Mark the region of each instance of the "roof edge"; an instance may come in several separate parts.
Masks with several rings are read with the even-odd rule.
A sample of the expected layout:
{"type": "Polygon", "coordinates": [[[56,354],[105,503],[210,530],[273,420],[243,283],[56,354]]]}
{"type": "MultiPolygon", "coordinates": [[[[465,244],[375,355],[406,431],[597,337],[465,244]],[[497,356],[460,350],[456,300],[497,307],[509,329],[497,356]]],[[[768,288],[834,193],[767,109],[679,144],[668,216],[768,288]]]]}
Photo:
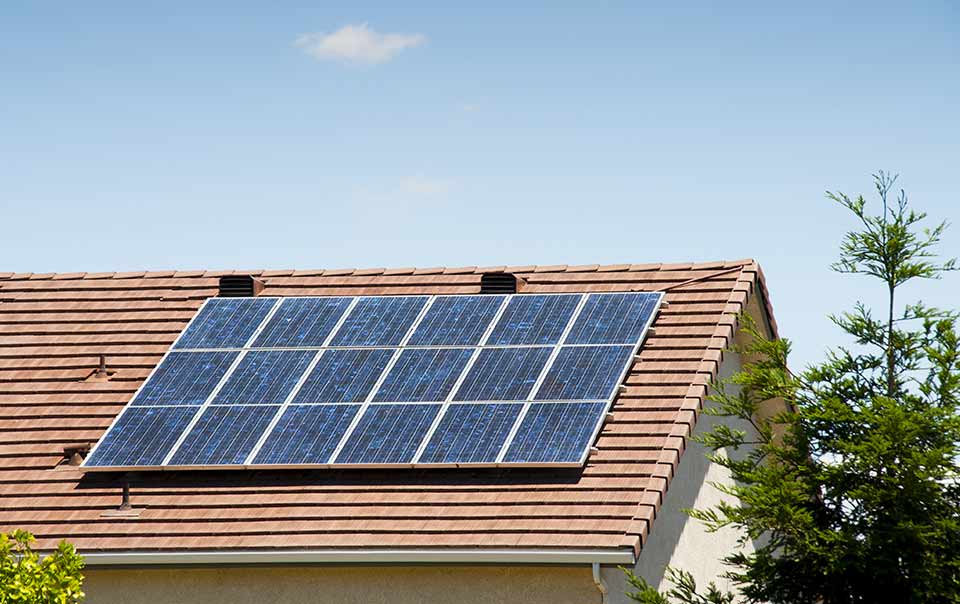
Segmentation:
{"type": "Polygon", "coordinates": [[[593,549],[359,549],[300,550],[180,551],[165,552],[159,551],[79,552],[84,558],[87,567],[138,566],[194,566],[236,564],[374,564],[383,563],[406,564],[470,563],[481,564],[499,563],[524,564],[634,564],[635,558],[632,548],[597,548],[593,549]]]}

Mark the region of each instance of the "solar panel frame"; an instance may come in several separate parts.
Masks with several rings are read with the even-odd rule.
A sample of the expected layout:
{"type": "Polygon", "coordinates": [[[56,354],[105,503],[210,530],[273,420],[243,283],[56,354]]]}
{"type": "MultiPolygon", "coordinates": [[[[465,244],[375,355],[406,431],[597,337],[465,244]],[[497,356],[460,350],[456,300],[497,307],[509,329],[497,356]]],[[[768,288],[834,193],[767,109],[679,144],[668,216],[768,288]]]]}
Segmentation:
{"type": "MultiPolygon", "coordinates": [[[[517,348],[538,345],[493,345],[487,341],[510,301],[525,294],[504,295],[500,308],[488,326],[485,335],[478,345],[465,347],[474,348],[474,352],[445,401],[428,401],[400,403],[420,405],[441,404],[440,408],[410,463],[356,464],[356,467],[449,467],[453,466],[510,467],[545,467],[554,466],[563,467],[582,466],[590,452],[590,444],[596,441],[605,419],[636,354],[655,320],[664,296],[662,292],[597,292],[577,294],[580,298],[577,309],[571,317],[559,341],[551,345],[553,351],[538,380],[525,401],[490,401],[497,404],[523,403],[523,408],[508,439],[504,443],[496,462],[475,464],[467,462],[452,464],[418,463],[423,452],[451,404],[474,404],[482,401],[467,401],[455,403],[451,400],[482,350],[492,348],[517,348]],[[574,325],[580,312],[591,297],[625,293],[652,296],[653,306],[642,332],[635,342],[630,342],[632,352],[622,370],[610,399],[605,402],[606,406],[583,449],[581,457],[577,462],[547,463],[507,462],[503,458],[529,409],[531,404],[552,403],[557,401],[534,400],[546,375],[574,325]]],[[[324,464],[273,464],[253,463],[253,459],[288,406],[294,403],[289,400],[282,405],[243,464],[200,466],[187,466],[191,469],[272,469],[335,468],[354,467],[354,464],[336,463],[336,457],[370,405],[386,404],[372,400],[386,376],[404,349],[431,348],[465,348],[461,345],[447,346],[412,346],[407,343],[435,300],[449,295],[425,296],[421,294],[407,297],[428,298],[398,346],[376,346],[396,349],[368,397],[354,417],[353,422],[328,463],[324,464]]],[[[314,350],[317,354],[300,380],[305,379],[325,350],[338,350],[363,349],[367,346],[334,346],[331,342],[360,299],[384,296],[300,296],[296,298],[351,298],[350,303],[322,346],[261,348],[250,348],[284,300],[295,297],[276,297],[270,310],[247,342],[210,397],[198,410],[161,466],[91,466],[86,461],[80,466],[80,471],[116,471],[178,469],[168,463],[200,417],[200,413],[209,404],[249,350],[314,350]]],[[[172,352],[207,350],[211,349],[177,348],[177,344],[211,299],[207,299],[161,359],[161,364],[172,352]]],[[[129,403],[114,420],[87,457],[91,459],[107,436],[129,407],[129,403]]],[[[130,400],[135,399],[157,370],[159,362],[130,400]]],[[[297,384],[291,393],[291,399],[303,384],[297,384]]],[[[305,403],[305,405],[324,404],[346,404],[342,403],[305,403]]],[[[572,295],[566,293],[536,295],[572,295]]],[[[563,403],[589,402],[578,400],[563,403]]],[[[141,409],[151,408],[144,405],[141,409]]]]}

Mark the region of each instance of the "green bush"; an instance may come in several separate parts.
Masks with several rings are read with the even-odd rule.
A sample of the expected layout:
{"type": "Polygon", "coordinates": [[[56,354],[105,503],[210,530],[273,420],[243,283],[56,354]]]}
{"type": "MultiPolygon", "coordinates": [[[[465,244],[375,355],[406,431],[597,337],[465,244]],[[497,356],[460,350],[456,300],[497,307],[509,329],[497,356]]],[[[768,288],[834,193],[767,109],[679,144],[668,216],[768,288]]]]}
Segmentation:
{"type": "Polygon", "coordinates": [[[0,604],[70,604],[82,602],[84,598],[82,587],[84,561],[73,546],[65,541],[61,542],[55,552],[42,558],[31,548],[35,538],[27,531],[17,530],[8,535],[0,532],[0,604]]]}

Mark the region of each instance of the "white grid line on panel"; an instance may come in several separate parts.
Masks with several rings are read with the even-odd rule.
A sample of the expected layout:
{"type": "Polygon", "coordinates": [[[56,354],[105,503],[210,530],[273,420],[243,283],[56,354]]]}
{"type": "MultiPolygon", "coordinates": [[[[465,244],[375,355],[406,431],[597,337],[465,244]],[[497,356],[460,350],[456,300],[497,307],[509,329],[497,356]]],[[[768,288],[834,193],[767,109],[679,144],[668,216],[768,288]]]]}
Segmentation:
{"type": "Polygon", "coordinates": [[[200,315],[204,309],[213,298],[207,298],[201,305],[193,316],[171,345],[138,388],[122,410],[114,419],[103,434],[98,442],[91,449],[80,466],[85,467],[87,460],[92,458],[94,454],[109,433],[120,420],[153,377],[163,363],[174,351],[175,346],[182,338],[187,331],[200,315]]]}
{"type": "Polygon", "coordinates": [[[478,344],[473,351],[470,358],[463,369],[443,402],[440,410],[434,419],[417,449],[411,463],[417,464],[431,439],[449,408],[451,402],[478,358],[491,333],[503,314],[512,296],[507,294],[482,334],[478,344]]]}
{"type": "Polygon", "coordinates": [[[551,352],[542,370],[530,392],[519,414],[506,438],[496,459],[496,463],[502,463],[505,456],[531,406],[532,402],[556,359],[564,343],[585,305],[588,298],[588,294],[582,294],[558,341],[551,352]]]}
{"type": "MultiPolygon", "coordinates": [[[[168,464],[185,441],[189,433],[199,421],[204,412],[210,405],[246,355],[246,351],[241,351],[237,356],[190,421],[181,433],[160,465],[164,466],[168,464]]],[[[274,304],[247,341],[247,346],[255,340],[273,316],[277,309],[282,304],[283,298],[277,298],[274,304]]]]}
{"type": "MultiPolygon", "coordinates": [[[[180,349],[174,352],[194,353],[199,352],[235,352],[245,350],[269,351],[328,350],[365,350],[374,349],[397,348],[398,345],[352,346],[337,346],[321,345],[319,346],[285,347],[268,347],[220,348],[194,348],[180,349]]],[[[496,349],[541,348],[553,345],[547,344],[498,344],[496,345],[407,345],[402,348],[411,350],[424,349],[448,349],[481,348],[496,349]]],[[[579,344],[565,344],[565,347],[612,347],[628,345],[632,345],[631,341],[619,343],[579,344]]]]}
{"type": "Polygon", "coordinates": [[[428,298],[426,303],[403,337],[398,348],[394,352],[367,396],[338,443],[328,463],[335,463],[342,450],[356,429],[365,413],[391,370],[398,360],[404,345],[410,338],[438,296],[433,295],[428,298]]]}

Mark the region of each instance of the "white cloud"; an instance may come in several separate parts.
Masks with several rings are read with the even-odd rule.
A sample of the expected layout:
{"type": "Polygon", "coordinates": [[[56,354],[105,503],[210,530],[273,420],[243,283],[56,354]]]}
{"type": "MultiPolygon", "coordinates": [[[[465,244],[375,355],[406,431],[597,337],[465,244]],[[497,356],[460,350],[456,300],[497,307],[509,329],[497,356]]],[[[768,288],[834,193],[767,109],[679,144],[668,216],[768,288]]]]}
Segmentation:
{"type": "Polygon", "coordinates": [[[420,176],[409,176],[402,179],[400,183],[400,192],[414,195],[427,196],[442,195],[446,193],[450,190],[450,184],[448,181],[434,180],[420,176]]]}
{"type": "Polygon", "coordinates": [[[295,45],[311,56],[319,60],[331,59],[364,64],[379,64],[390,60],[403,50],[421,45],[427,41],[423,34],[378,33],[364,23],[359,25],[347,25],[332,33],[318,32],[302,34],[296,38],[295,45]]]}

